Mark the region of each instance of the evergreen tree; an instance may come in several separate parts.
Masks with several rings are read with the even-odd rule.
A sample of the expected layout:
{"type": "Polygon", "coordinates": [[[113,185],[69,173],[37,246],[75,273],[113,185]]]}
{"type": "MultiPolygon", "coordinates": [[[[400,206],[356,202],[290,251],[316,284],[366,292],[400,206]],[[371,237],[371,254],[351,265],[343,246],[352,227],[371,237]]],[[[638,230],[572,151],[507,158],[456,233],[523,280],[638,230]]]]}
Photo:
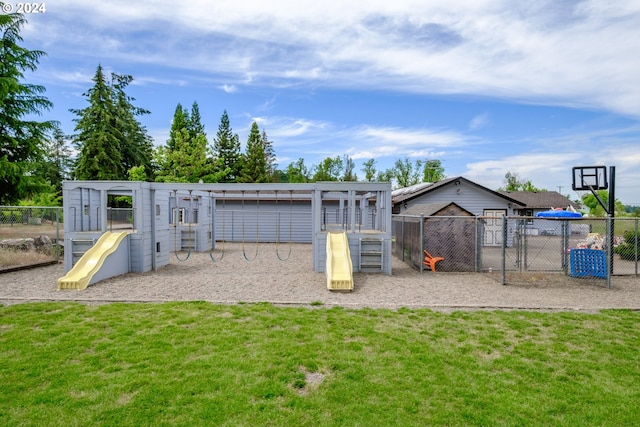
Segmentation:
{"type": "Polygon", "coordinates": [[[214,142],[214,159],[218,164],[219,170],[223,175],[220,182],[235,182],[240,176],[242,168],[242,158],[240,148],[240,143],[238,135],[233,133],[226,110],[225,110],[222,116],[214,142]]]}
{"type": "Polygon", "coordinates": [[[158,171],[156,177],[157,182],[219,182],[225,173],[224,166],[215,164],[212,158],[196,102],[194,102],[191,115],[179,104],[177,105],[171,127],[170,136],[165,146],[158,147],[154,156],[155,160],[158,165],[158,171]]]}
{"type": "Polygon", "coordinates": [[[239,180],[241,182],[248,182],[259,183],[269,182],[269,177],[267,173],[267,160],[262,136],[261,136],[259,128],[256,122],[253,122],[251,128],[247,143],[246,148],[241,176],[239,180]]]}
{"type": "Polygon", "coordinates": [[[261,141],[263,146],[266,166],[267,176],[269,177],[269,181],[274,181],[274,177],[277,167],[275,151],[273,147],[273,143],[269,140],[267,136],[266,131],[263,130],[261,136],[261,141]]]}
{"type": "Polygon", "coordinates": [[[204,126],[201,121],[201,116],[199,111],[199,107],[196,101],[193,102],[190,116],[186,116],[187,122],[187,128],[189,131],[191,137],[195,138],[200,135],[206,136],[205,130],[204,126]]]}
{"type": "Polygon", "coordinates": [[[100,64],[93,78],[95,85],[84,94],[90,105],[84,109],[70,111],[79,116],[74,120],[76,124],[75,129],[77,133],[74,137],[73,142],[79,153],[74,170],[75,178],[81,180],[124,180],[126,176],[120,145],[123,137],[121,130],[116,127],[116,121],[113,94],[112,90],[104,75],[102,68],[100,64]]]}
{"type": "Polygon", "coordinates": [[[127,173],[132,167],[142,166],[147,176],[148,181],[153,179],[152,155],[153,149],[153,142],[146,129],[136,118],[137,116],[151,114],[148,110],[136,107],[131,102],[136,100],[125,93],[125,88],[134,78],[129,75],[119,75],[112,73],[112,78],[116,112],[115,116],[117,128],[121,130],[122,136],[121,144],[123,168],[127,173]]]}
{"type": "Polygon", "coordinates": [[[193,140],[187,128],[183,128],[180,133],[176,132],[174,136],[175,150],[169,150],[165,146],[164,158],[166,169],[169,173],[157,176],[156,180],[163,182],[185,182],[193,183],[198,182],[206,177],[209,179],[213,172],[210,168],[210,164],[207,158],[207,142],[203,135],[201,135],[193,140]]]}
{"type": "MultiPolygon", "coordinates": [[[[55,128],[56,122],[50,121],[26,120],[25,116],[41,115],[43,111],[51,109],[52,103],[43,95],[46,90],[43,86],[24,83],[24,72],[32,72],[36,70],[40,58],[46,54],[42,51],[26,49],[18,44],[23,41],[19,33],[26,21],[21,14],[12,13],[8,14],[0,14],[0,204],[10,204],[42,188],[42,180],[32,174],[33,165],[42,159],[43,145],[48,133],[55,128]]],[[[0,1],[0,6],[5,5],[0,1]]]]}
{"type": "Polygon", "coordinates": [[[182,130],[188,127],[189,119],[189,115],[187,111],[179,102],[176,107],[170,129],[169,138],[167,142],[167,149],[172,151],[176,149],[177,140],[182,132],[182,130]]]}
{"type": "Polygon", "coordinates": [[[51,138],[45,143],[44,160],[39,166],[35,172],[45,179],[52,187],[55,193],[61,195],[62,191],[62,182],[70,177],[70,172],[73,162],[70,147],[67,145],[68,137],[63,134],[59,127],[56,127],[51,138]]]}
{"type": "Polygon", "coordinates": [[[126,180],[128,172],[133,166],[144,166],[149,180],[152,176],[152,141],[145,128],[139,122],[136,117],[140,115],[149,114],[147,110],[136,107],[131,103],[134,99],[126,94],[125,89],[132,80],[133,76],[112,73],[109,81],[105,76],[100,64],[93,79],[95,85],[84,94],[90,105],[83,109],[70,110],[77,116],[73,142],[79,153],[75,166],[74,175],[77,179],[90,180],[126,180]]]}

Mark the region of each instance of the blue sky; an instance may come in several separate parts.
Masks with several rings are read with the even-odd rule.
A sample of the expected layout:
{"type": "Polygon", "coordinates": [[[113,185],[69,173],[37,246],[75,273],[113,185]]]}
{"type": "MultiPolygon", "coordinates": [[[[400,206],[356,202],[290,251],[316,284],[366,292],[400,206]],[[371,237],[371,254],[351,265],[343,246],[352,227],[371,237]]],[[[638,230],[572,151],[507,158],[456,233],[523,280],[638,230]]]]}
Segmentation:
{"type": "Polygon", "coordinates": [[[197,100],[210,142],[214,137],[223,111],[227,109],[233,129],[244,143],[254,119],[273,141],[281,168],[301,157],[309,167],[327,157],[346,154],[355,160],[359,177],[362,162],[375,157],[379,171],[392,166],[396,159],[440,159],[448,177],[461,175],[493,190],[505,185],[504,174],[509,171],[539,187],[578,197],[571,189],[572,166],[595,165],[616,166],[616,196],[626,204],[640,203],[640,2],[473,0],[354,0],[292,1],[230,0],[177,2],[160,0],[98,1],[60,0],[46,3],[46,13],[27,15],[29,23],[22,33],[27,46],[48,52],[30,81],[44,85],[55,108],[44,117],[59,120],[65,133],[73,133],[73,114],[67,110],[87,106],[83,93],[89,88],[98,63],[108,71],[134,76],[129,93],[136,98],[135,104],[152,112],[141,119],[157,145],[165,143],[176,104],[188,107],[197,100]]]}

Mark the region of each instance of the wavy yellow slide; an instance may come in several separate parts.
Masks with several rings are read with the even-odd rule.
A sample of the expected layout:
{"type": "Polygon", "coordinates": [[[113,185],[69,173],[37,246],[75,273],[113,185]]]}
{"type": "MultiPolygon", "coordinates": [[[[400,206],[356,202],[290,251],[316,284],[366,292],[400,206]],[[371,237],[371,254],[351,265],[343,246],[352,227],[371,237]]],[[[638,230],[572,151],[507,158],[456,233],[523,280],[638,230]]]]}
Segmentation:
{"type": "Polygon", "coordinates": [[[63,277],[58,279],[58,290],[65,289],[85,290],[95,275],[103,266],[108,257],[118,249],[118,247],[129,233],[128,231],[115,233],[106,231],[98,240],[78,261],[72,269],[63,277]]]}
{"type": "Polygon", "coordinates": [[[326,266],[327,286],[329,290],[339,290],[348,291],[352,290],[354,285],[353,280],[353,270],[348,239],[346,233],[327,233],[327,241],[326,245],[327,257],[326,266]]]}

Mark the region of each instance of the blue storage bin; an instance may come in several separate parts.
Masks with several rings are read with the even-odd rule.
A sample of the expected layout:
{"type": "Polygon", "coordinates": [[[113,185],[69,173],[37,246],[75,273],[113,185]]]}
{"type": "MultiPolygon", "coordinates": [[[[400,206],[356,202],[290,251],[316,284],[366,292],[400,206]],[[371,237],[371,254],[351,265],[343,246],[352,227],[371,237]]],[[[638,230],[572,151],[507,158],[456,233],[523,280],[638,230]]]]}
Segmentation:
{"type": "Polygon", "coordinates": [[[606,251],[602,250],[588,249],[571,249],[570,254],[570,275],[574,277],[590,277],[607,278],[607,266],[606,251]]]}

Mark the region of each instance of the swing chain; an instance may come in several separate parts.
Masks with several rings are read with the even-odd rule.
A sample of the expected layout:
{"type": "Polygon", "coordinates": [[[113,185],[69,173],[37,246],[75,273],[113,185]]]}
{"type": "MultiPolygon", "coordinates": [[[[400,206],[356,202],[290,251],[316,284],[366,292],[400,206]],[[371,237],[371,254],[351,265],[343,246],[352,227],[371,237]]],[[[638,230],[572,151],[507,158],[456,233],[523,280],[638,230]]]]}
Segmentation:
{"type": "MultiPolygon", "coordinates": [[[[214,236],[215,232],[215,214],[217,210],[215,208],[216,204],[215,197],[211,197],[211,190],[209,190],[209,203],[211,212],[210,219],[210,233],[211,245],[209,253],[210,258],[213,262],[217,262],[221,261],[224,257],[225,253],[225,229],[226,227],[224,215],[222,220],[222,247],[220,256],[217,260],[213,253],[215,249],[215,240],[214,236]]],[[[223,198],[223,208],[222,210],[223,216],[226,208],[226,190],[222,190],[223,198]]]]}
{"type": "Polygon", "coordinates": [[[259,195],[260,191],[258,189],[256,192],[256,240],[255,242],[256,244],[254,256],[251,258],[248,257],[245,248],[245,209],[244,204],[245,200],[244,195],[245,191],[242,189],[242,208],[243,212],[242,235],[242,249],[245,260],[250,262],[256,259],[258,254],[259,234],[259,195]]]}
{"type": "Polygon", "coordinates": [[[278,210],[278,200],[277,189],[276,192],[276,199],[275,203],[276,205],[276,254],[279,260],[283,261],[287,261],[290,257],[292,250],[292,222],[293,214],[292,216],[293,195],[293,190],[289,190],[290,194],[289,219],[289,248],[288,253],[285,257],[281,256],[279,251],[280,235],[280,218],[278,210]]]}

